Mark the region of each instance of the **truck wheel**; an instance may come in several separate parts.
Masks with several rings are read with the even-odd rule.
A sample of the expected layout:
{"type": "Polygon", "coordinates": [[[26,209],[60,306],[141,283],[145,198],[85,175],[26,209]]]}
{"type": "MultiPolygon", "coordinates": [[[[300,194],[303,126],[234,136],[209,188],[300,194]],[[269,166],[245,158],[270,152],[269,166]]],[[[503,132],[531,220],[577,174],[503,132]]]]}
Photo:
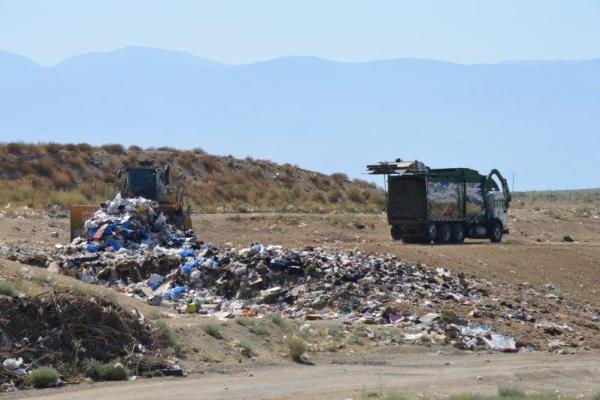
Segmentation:
{"type": "Polygon", "coordinates": [[[402,242],[406,244],[408,244],[415,243],[416,241],[414,237],[402,237],[402,242]]]}
{"type": "Polygon", "coordinates": [[[465,236],[465,229],[463,225],[459,223],[457,223],[452,226],[452,242],[458,244],[460,244],[464,242],[465,236]]]}
{"type": "Polygon", "coordinates": [[[395,240],[400,240],[401,238],[400,234],[400,230],[398,226],[392,226],[390,231],[392,239],[395,240]]]}
{"type": "Polygon", "coordinates": [[[431,223],[429,225],[428,223],[427,230],[425,240],[430,243],[435,241],[437,236],[437,228],[435,224],[431,223]]]}
{"type": "Polygon", "coordinates": [[[495,243],[497,243],[501,242],[503,235],[503,228],[501,224],[502,223],[496,222],[493,227],[492,226],[490,240],[495,243]]]}
{"type": "Polygon", "coordinates": [[[452,233],[450,225],[445,223],[446,224],[441,224],[438,230],[437,241],[441,243],[448,243],[451,241],[452,237],[452,233]]]}

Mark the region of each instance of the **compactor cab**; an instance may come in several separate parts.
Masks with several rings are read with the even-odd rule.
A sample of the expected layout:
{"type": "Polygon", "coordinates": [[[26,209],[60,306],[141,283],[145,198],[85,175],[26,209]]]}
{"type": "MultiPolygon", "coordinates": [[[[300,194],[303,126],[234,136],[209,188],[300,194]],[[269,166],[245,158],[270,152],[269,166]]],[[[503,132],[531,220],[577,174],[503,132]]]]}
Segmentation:
{"type": "MultiPolygon", "coordinates": [[[[112,199],[119,193],[124,198],[144,197],[158,202],[161,210],[165,215],[170,223],[182,229],[192,229],[191,209],[186,200],[186,196],[181,175],[174,181],[171,176],[171,169],[168,164],[162,168],[154,166],[153,161],[141,161],[137,166],[129,167],[117,173],[118,183],[107,183],[107,196],[112,199]]],[[[85,221],[100,207],[96,205],[69,205],[70,215],[71,240],[82,233],[85,221]]]]}
{"type": "Polygon", "coordinates": [[[160,202],[164,201],[164,190],[169,184],[170,165],[168,165],[163,168],[155,168],[151,162],[140,162],[139,166],[129,168],[119,172],[119,177],[125,172],[125,178],[122,183],[121,196],[127,198],[142,197],[160,202]]]}

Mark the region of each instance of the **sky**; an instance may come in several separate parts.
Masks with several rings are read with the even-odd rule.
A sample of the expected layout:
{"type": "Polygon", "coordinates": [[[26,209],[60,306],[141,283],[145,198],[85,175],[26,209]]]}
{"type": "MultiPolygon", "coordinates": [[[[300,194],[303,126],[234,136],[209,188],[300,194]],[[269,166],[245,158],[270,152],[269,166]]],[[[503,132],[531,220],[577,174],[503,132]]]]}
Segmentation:
{"type": "Polygon", "coordinates": [[[42,65],[54,65],[72,56],[94,51],[108,51],[127,46],[145,46],[185,51],[200,57],[230,64],[250,63],[290,55],[307,55],[347,62],[409,57],[443,60],[461,63],[493,63],[510,60],[555,59],[587,59],[600,57],[600,0],[435,0],[404,1],[400,0],[309,0],[295,1],[273,0],[173,0],[169,1],[139,0],[0,0],[0,49],[25,56],[42,65]]]}

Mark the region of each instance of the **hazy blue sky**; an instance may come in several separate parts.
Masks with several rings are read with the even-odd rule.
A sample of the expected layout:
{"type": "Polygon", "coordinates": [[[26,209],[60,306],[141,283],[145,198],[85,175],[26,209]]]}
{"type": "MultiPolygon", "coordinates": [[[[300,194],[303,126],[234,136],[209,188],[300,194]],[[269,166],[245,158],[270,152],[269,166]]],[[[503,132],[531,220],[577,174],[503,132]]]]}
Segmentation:
{"type": "Polygon", "coordinates": [[[501,0],[495,1],[473,0],[405,1],[305,0],[299,1],[269,0],[209,1],[95,0],[0,0],[0,49],[24,55],[43,65],[52,65],[74,55],[92,51],[104,51],[131,45],[139,45],[187,51],[201,57],[229,63],[245,63],[289,55],[310,55],[343,61],[356,61],[403,57],[428,58],[470,63],[525,59],[584,59],[600,57],[600,0],[501,0]]]}

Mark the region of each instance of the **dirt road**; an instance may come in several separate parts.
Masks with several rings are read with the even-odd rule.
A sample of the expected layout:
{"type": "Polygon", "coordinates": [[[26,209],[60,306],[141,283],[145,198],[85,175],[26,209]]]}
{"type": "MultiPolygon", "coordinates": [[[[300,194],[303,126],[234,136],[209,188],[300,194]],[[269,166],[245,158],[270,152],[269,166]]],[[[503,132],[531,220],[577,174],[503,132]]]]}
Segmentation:
{"type": "Polygon", "coordinates": [[[599,392],[600,356],[596,354],[556,355],[541,353],[464,355],[410,355],[394,353],[394,349],[354,356],[328,355],[318,358],[315,366],[293,364],[261,367],[233,373],[200,375],[182,379],[158,379],[116,384],[85,384],[58,389],[34,391],[6,396],[7,399],[25,398],[51,400],[55,399],[76,400],[108,399],[133,400],[202,399],[334,399],[360,398],[364,392],[388,391],[395,390],[402,393],[437,396],[465,393],[493,394],[499,386],[514,385],[530,392],[556,392],[573,396],[584,395],[589,396],[599,392]]]}

